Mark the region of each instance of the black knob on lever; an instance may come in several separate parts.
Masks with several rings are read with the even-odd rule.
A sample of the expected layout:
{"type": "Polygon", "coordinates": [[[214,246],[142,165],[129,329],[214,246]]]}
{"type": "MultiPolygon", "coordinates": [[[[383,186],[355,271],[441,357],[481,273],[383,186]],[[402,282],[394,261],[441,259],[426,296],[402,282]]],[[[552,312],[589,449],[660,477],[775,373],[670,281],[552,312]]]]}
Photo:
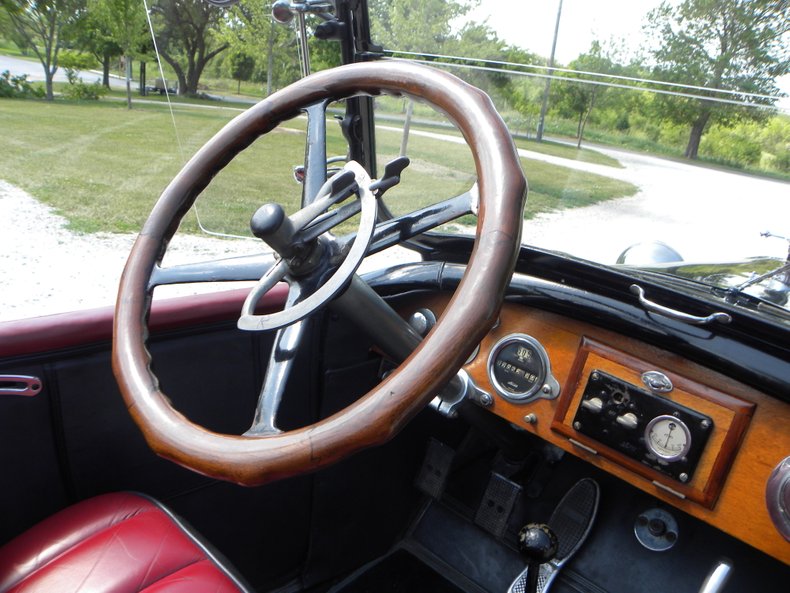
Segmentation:
{"type": "Polygon", "coordinates": [[[264,241],[282,257],[288,259],[293,256],[293,237],[295,232],[292,223],[280,205],[275,203],[270,203],[260,207],[251,218],[250,227],[254,235],[264,241]]]}
{"type": "Polygon", "coordinates": [[[540,565],[551,560],[556,556],[558,549],[558,539],[547,524],[526,524],[520,531],[518,536],[520,552],[526,557],[528,562],[527,585],[527,593],[536,593],[540,569],[540,565]]]}

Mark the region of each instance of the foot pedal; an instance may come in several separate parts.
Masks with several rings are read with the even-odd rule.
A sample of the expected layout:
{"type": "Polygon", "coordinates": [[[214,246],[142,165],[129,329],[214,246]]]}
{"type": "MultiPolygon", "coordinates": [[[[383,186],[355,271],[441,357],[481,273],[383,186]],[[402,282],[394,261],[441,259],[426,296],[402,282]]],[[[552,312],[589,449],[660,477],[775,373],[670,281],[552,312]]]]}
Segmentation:
{"type": "Polygon", "coordinates": [[[444,491],[452,463],[455,453],[454,449],[435,439],[430,439],[424,460],[416,480],[416,485],[421,491],[435,499],[440,499],[444,491]]]}
{"type": "Polygon", "coordinates": [[[475,523],[499,539],[504,535],[510,515],[521,492],[521,486],[496,473],[492,473],[484,495],[475,515],[475,523]]]}
{"type": "MultiPolygon", "coordinates": [[[[537,593],[546,593],[562,567],[576,552],[581,546],[589,534],[597,512],[599,499],[599,486],[594,480],[587,478],[578,482],[566,493],[553,512],[548,524],[557,537],[559,546],[556,557],[549,562],[540,565],[537,593]]],[[[507,593],[525,593],[527,581],[527,568],[514,580],[507,593]]]]}

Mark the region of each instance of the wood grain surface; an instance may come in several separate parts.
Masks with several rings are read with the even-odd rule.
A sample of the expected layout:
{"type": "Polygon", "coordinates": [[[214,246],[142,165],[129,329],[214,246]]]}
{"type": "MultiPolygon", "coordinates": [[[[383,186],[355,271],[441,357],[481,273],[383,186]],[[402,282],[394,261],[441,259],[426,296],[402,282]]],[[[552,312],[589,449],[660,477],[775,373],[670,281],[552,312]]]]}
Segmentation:
{"type": "MultiPolygon", "coordinates": [[[[786,563],[790,563],[790,544],[777,531],[770,520],[765,503],[765,485],[772,470],[790,451],[790,405],[676,355],[595,326],[529,307],[507,303],[502,308],[499,324],[482,340],[479,353],[465,368],[478,386],[495,396],[491,412],[675,507],[700,519],[786,563]],[[605,447],[578,433],[570,425],[590,371],[594,366],[636,385],[641,385],[640,374],[646,370],[660,370],[669,376],[676,388],[671,395],[678,403],[712,416],[716,425],[692,482],[685,486],[613,451],[600,454],[605,447]],[[524,333],[536,338],[547,350],[553,374],[561,385],[561,395],[555,400],[538,399],[526,404],[514,404],[498,396],[488,377],[487,368],[489,353],[499,340],[512,333],[524,333]],[[654,485],[654,479],[687,496],[682,499],[654,485]],[[599,454],[593,454],[571,443],[569,436],[598,450],[599,454]],[[534,424],[524,420],[531,413],[538,419],[534,424]]],[[[446,298],[435,295],[419,299],[419,305],[441,312],[446,298]]]]}

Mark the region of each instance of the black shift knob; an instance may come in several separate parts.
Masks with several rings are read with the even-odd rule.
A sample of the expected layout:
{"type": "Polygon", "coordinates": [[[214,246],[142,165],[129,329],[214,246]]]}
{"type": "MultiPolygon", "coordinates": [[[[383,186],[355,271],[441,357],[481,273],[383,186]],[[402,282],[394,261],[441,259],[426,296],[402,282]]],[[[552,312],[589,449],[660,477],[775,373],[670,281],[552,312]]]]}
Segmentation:
{"type": "Polygon", "coordinates": [[[520,551],[524,554],[530,563],[534,562],[539,564],[547,562],[555,557],[558,549],[558,541],[556,536],[551,529],[547,525],[534,523],[525,525],[520,531],[518,536],[520,551]]]}

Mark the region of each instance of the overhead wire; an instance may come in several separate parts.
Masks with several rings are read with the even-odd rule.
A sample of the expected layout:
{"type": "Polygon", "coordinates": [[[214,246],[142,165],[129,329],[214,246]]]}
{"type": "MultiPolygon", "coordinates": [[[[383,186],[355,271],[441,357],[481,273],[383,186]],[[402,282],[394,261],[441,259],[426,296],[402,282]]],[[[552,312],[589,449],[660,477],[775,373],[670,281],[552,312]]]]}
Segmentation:
{"type": "Polygon", "coordinates": [[[464,69],[536,78],[630,90],[637,90],[657,94],[704,100],[710,102],[790,112],[790,108],[744,100],[730,99],[644,86],[602,81],[517,70],[505,69],[512,67],[527,69],[537,69],[619,80],[656,85],[661,85],[758,99],[776,101],[784,97],[736,91],[725,89],[716,89],[657,80],[547,66],[437,54],[430,54],[392,50],[385,50],[385,59],[427,64],[437,67],[464,69]],[[506,67],[479,66],[467,62],[487,63],[506,67]],[[436,61],[437,60],[455,60],[463,63],[436,61]],[[402,58],[397,55],[416,56],[402,58]]]}

